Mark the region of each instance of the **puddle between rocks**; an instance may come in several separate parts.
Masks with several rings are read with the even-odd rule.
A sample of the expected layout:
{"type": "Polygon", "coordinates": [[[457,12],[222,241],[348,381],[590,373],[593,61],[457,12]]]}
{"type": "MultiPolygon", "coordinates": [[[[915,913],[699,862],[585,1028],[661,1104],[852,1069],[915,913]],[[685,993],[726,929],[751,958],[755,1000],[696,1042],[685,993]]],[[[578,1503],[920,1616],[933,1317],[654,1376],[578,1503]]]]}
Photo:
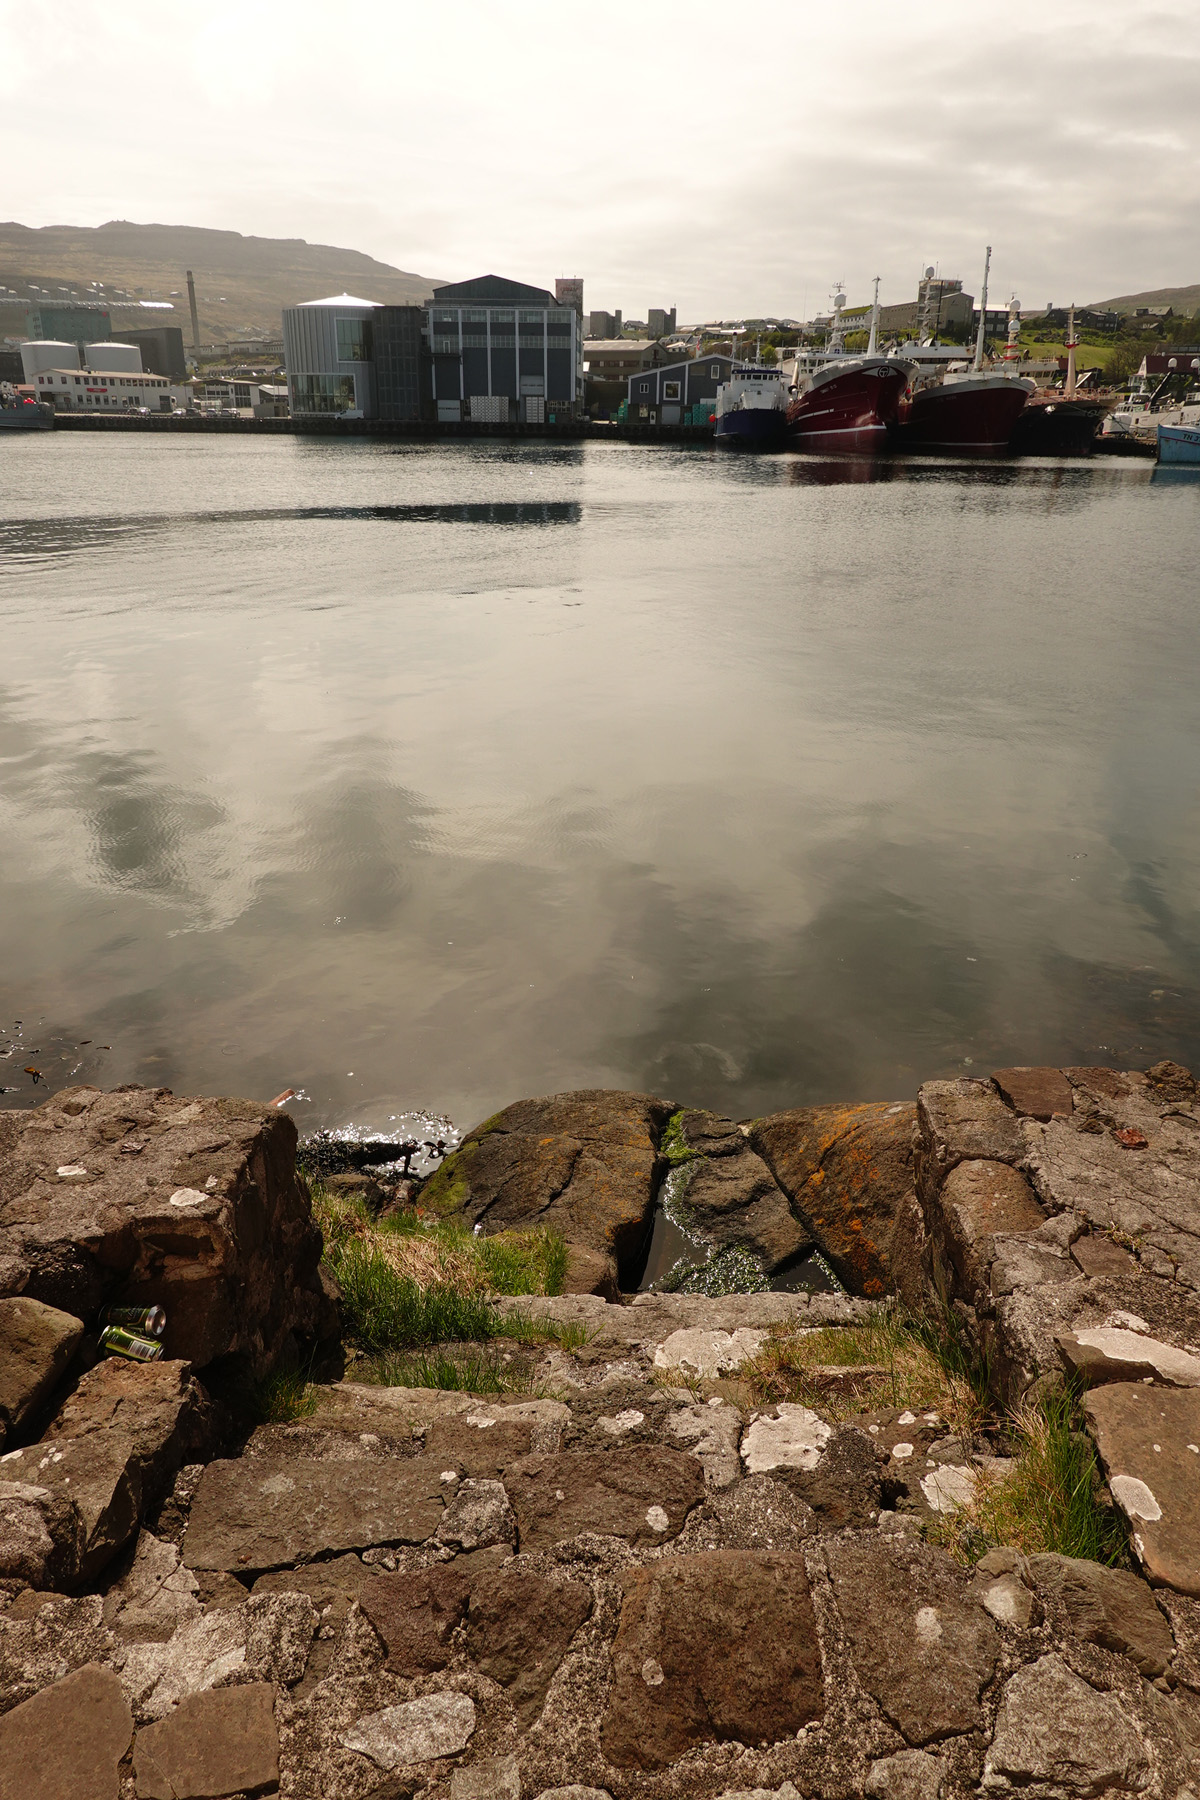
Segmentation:
{"type": "Polygon", "coordinates": [[[843,1292],[842,1285],[818,1250],[798,1258],[768,1278],[756,1256],[743,1248],[721,1250],[701,1237],[690,1235],[673,1214],[673,1177],[680,1171],[673,1171],[664,1182],[657,1201],[644,1267],[631,1286],[637,1291],[694,1293],[714,1297],[725,1294],[773,1291],[843,1292]]]}

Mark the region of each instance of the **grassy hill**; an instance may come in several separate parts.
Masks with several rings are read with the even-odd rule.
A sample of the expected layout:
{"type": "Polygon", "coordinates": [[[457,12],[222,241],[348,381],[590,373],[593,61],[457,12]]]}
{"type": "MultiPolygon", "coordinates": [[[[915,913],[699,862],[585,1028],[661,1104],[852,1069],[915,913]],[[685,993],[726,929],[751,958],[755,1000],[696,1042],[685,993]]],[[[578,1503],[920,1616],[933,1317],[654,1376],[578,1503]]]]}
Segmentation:
{"type": "Polygon", "coordinates": [[[1086,303],[1091,309],[1124,312],[1134,312],[1138,307],[1161,306],[1170,306],[1176,315],[1189,316],[1200,310],[1200,283],[1188,286],[1168,287],[1086,303]]]}
{"type": "Polygon", "coordinates": [[[175,291],[175,315],[157,315],[183,327],[186,341],[190,341],[185,270],[194,270],[203,342],[258,329],[278,334],[282,306],[343,292],[393,304],[421,302],[430,296],[436,280],[389,266],[357,251],[291,239],[278,239],[203,228],[112,221],[95,228],[60,226],[30,228],[14,222],[0,223],[0,283],[23,294],[28,282],[52,289],[50,299],[65,298],[52,290],[72,287],[82,299],[87,282],[99,281],[137,293],[137,299],[167,300],[175,291]]]}

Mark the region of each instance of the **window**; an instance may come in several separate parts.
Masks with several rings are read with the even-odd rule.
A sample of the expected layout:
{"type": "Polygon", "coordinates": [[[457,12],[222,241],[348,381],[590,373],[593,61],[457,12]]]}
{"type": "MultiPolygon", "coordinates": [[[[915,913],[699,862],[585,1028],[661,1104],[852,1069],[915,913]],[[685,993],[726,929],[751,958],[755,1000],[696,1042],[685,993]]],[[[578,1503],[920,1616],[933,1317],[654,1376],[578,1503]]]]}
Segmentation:
{"type": "Polygon", "coordinates": [[[714,379],[719,379],[721,373],[719,364],[714,363],[710,367],[710,377],[714,379]]]}
{"type": "Polygon", "coordinates": [[[296,412],[321,413],[337,413],[356,409],[355,378],[348,376],[316,375],[300,375],[296,380],[294,390],[294,404],[296,412]]]}
{"type": "Polygon", "coordinates": [[[340,318],[336,321],[338,361],[366,362],[372,359],[372,337],[371,322],[367,320],[345,319],[340,318]]]}
{"type": "Polygon", "coordinates": [[[664,401],[679,401],[681,397],[681,381],[664,381],[663,392],[664,401]]]}
{"type": "Polygon", "coordinates": [[[649,391],[649,383],[646,381],[642,381],[639,385],[639,394],[648,395],[649,391]]]}
{"type": "Polygon", "coordinates": [[[544,314],[542,310],[531,311],[521,310],[519,317],[519,321],[522,327],[527,325],[542,326],[544,322],[544,314]]]}

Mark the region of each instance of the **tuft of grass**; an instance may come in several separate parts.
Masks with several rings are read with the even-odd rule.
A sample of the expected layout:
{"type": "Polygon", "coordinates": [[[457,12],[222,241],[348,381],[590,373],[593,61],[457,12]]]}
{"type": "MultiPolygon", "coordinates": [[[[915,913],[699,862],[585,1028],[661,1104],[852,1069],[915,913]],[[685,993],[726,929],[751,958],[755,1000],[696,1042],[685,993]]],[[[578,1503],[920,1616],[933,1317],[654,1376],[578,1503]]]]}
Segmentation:
{"type": "Polygon", "coordinates": [[[584,1348],[599,1332],[578,1321],[562,1322],[521,1312],[508,1312],[503,1315],[502,1335],[519,1342],[533,1343],[549,1341],[565,1351],[572,1352],[584,1348]]]}
{"type": "Polygon", "coordinates": [[[1011,1413],[1009,1424],[1015,1454],[1013,1470],[996,1476],[984,1468],[978,1477],[973,1501],[934,1526],[928,1534],[964,1562],[973,1562],[991,1546],[1002,1545],[1027,1554],[1051,1552],[1110,1565],[1128,1564],[1128,1531],[1117,1509],[1103,1503],[1100,1472],[1093,1444],[1084,1430],[1077,1395],[1061,1383],[1022,1403],[1011,1413]]]}
{"type": "MultiPolygon", "coordinates": [[[[226,1388],[222,1395],[240,1422],[250,1429],[265,1424],[287,1424],[312,1415],[317,1406],[317,1390],[309,1380],[305,1370],[275,1370],[257,1381],[241,1380],[226,1388]]],[[[222,1392],[219,1384],[215,1384],[218,1392],[222,1392]]]]}
{"type": "Polygon", "coordinates": [[[313,1210],[324,1236],[326,1257],[342,1291],[346,1336],[368,1355],[454,1340],[494,1338],[507,1328],[488,1296],[496,1294],[552,1294],[563,1290],[568,1252],[561,1235],[548,1229],[477,1237],[459,1221],[428,1218],[411,1210],[376,1222],[360,1199],[333,1194],[317,1183],[313,1190],[313,1210]]]}
{"type": "Polygon", "coordinates": [[[454,1283],[436,1280],[423,1287],[410,1276],[399,1273],[381,1250],[368,1243],[351,1242],[332,1264],[341,1290],[346,1333],[358,1347],[369,1353],[433,1344],[447,1340],[486,1339],[497,1335],[502,1325],[496,1310],[481,1293],[466,1292],[454,1283]]]}
{"type": "Polygon", "coordinates": [[[531,1393],[533,1388],[531,1372],[517,1364],[506,1364],[494,1351],[470,1349],[447,1350],[439,1346],[405,1355],[390,1353],[374,1358],[356,1370],[356,1379],[376,1385],[426,1388],[482,1394],[531,1393]]]}
{"type": "Polygon", "coordinates": [[[806,1330],[791,1326],[774,1328],[758,1352],[742,1366],[740,1373],[760,1402],[799,1401],[833,1419],[883,1407],[905,1407],[915,1411],[937,1410],[951,1429],[969,1435],[977,1429],[987,1411],[987,1371],[976,1363],[951,1314],[935,1322],[918,1319],[899,1307],[887,1307],[862,1323],[806,1330]],[[820,1373],[833,1367],[861,1370],[862,1376],[842,1391],[820,1373]]]}

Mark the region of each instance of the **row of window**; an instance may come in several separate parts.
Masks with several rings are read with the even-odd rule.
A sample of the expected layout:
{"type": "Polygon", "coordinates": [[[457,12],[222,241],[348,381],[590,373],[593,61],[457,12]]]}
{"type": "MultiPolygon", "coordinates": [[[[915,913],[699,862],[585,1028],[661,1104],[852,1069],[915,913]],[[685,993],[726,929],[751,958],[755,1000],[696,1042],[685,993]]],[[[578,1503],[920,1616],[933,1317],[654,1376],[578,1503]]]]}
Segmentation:
{"type": "MultiPolygon", "coordinates": [[[[77,388],[82,385],[92,389],[108,390],[117,388],[140,390],[147,387],[165,388],[169,385],[167,380],[146,376],[123,378],[100,377],[87,374],[70,376],[60,373],[59,382],[65,387],[72,381],[77,388]]],[[[38,375],[38,384],[54,386],[54,374],[38,375]]]]}

